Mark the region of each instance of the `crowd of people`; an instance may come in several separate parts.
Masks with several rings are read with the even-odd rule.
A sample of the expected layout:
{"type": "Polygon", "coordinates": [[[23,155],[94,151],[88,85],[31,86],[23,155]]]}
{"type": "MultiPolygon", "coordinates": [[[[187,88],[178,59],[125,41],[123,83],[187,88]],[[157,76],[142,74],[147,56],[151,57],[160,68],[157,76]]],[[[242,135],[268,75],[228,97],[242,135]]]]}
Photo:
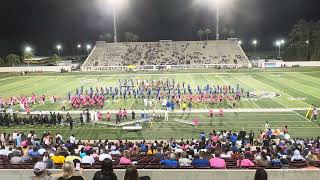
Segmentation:
{"type": "Polygon", "coordinates": [[[184,43],[160,43],[144,43],[130,44],[126,44],[126,50],[121,57],[122,60],[121,65],[127,66],[132,64],[139,65],[170,65],[193,64],[213,64],[217,63],[224,64],[237,64],[243,60],[245,57],[238,54],[235,55],[227,54],[219,56],[208,53],[210,47],[206,42],[202,43],[192,43],[188,42],[184,43]]]}
{"type": "Polygon", "coordinates": [[[160,101],[165,109],[167,102],[172,103],[179,107],[184,103],[188,103],[190,108],[194,104],[204,103],[209,104],[229,103],[235,108],[237,100],[238,102],[244,94],[244,89],[239,86],[239,84],[234,86],[228,85],[210,85],[208,84],[203,87],[197,86],[192,89],[191,85],[186,83],[168,79],[164,80],[141,80],[137,79],[121,80],[119,78],[119,85],[117,86],[96,87],[95,91],[91,86],[88,90],[83,88],[85,87],[77,88],[74,94],[70,90],[67,94],[67,97],[73,108],[80,109],[82,108],[103,107],[105,99],[113,100],[118,99],[126,99],[131,98],[143,100],[145,108],[152,108],[152,101],[160,101]]]}

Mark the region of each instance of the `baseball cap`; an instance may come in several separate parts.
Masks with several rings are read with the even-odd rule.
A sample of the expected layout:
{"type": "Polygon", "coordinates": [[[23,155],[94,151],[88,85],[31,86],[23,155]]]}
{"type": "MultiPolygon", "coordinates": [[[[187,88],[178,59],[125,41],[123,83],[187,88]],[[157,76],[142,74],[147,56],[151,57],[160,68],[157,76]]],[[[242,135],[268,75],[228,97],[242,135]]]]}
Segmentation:
{"type": "Polygon", "coordinates": [[[39,171],[39,172],[47,170],[46,169],[46,163],[44,162],[37,162],[34,167],[34,171],[39,171]]]}

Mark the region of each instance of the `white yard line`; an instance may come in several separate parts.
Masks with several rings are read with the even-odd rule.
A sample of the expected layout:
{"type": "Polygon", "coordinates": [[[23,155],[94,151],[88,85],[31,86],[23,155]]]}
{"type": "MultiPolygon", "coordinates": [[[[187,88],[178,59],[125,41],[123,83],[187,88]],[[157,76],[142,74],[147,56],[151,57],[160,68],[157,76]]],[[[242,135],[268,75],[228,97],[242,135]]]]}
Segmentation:
{"type": "MultiPolygon", "coordinates": [[[[261,107],[253,101],[251,100],[249,99],[251,98],[245,98],[249,100],[249,102],[251,102],[259,108],[262,109],[262,107],[261,107]]],[[[248,86],[249,87],[251,87],[252,89],[252,87],[248,85],[242,80],[240,78],[236,77],[235,78],[237,79],[248,86]]]]}
{"type": "MultiPolygon", "coordinates": [[[[291,88],[301,92],[305,93],[304,91],[296,88],[295,87],[291,87],[286,84],[282,84],[289,88],[291,88]]],[[[320,98],[320,96],[316,96],[308,93],[305,94],[307,94],[316,98],[320,98]]],[[[262,76],[272,81],[276,81],[274,80],[273,79],[266,76],[262,76]]],[[[280,81],[279,83],[281,83],[280,81]]]]}
{"type": "MultiPolygon", "coordinates": [[[[277,90],[282,93],[285,94],[290,97],[294,98],[294,97],[286,93],[279,89],[272,86],[266,84],[264,83],[262,84],[265,84],[265,85],[277,90]]],[[[311,105],[303,101],[299,101],[307,105],[308,108],[309,106],[311,105]]],[[[257,75],[262,76],[260,75],[256,73],[257,75]]],[[[269,79],[273,81],[273,80],[269,78],[269,79]]]]}
{"type": "Polygon", "coordinates": [[[9,77],[1,79],[0,80],[0,81],[9,80],[7,79],[12,79],[14,77],[12,76],[13,77],[9,77]]]}

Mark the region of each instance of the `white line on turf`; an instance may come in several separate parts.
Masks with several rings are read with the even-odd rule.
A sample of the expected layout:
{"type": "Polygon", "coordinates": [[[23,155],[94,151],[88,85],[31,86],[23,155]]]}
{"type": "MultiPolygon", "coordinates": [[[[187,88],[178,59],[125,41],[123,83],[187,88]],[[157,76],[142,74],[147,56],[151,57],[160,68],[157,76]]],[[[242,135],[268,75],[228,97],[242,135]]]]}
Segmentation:
{"type": "Polygon", "coordinates": [[[9,80],[7,79],[12,79],[14,77],[8,77],[6,78],[0,79],[0,81],[9,80]]]}

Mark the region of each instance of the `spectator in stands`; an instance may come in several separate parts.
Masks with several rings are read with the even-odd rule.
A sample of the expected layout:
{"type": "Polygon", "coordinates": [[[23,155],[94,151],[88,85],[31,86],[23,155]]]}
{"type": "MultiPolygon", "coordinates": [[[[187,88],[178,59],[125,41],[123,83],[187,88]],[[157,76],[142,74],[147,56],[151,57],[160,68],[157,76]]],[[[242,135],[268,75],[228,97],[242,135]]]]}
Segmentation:
{"type": "Polygon", "coordinates": [[[47,170],[46,169],[46,163],[42,162],[37,162],[34,167],[34,172],[35,176],[31,177],[31,180],[54,180],[54,177],[52,177],[47,174],[49,174],[47,170]]]}
{"type": "Polygon", "coordinates": [[[82,157],[81,162],[85,164],[90,164],[91,166],[94,162],[95,161],[93,157],[89,155],[92,153],[90,151],[86,151],[86,156],[82,157]]]}
{"type": "Polygon", "coordinates": [[[55,152],[55,155],[53,156],[51,156],[51,158],[55,165],[56,164],[63,164],[65,161],[65,157],[59,154],[59,152],[55,152]]]}
{"type": "Polygon", "coordinates": [[[76,156],[75,152],[72,148],[72,150],[70,150],[70,155],[69,155],[65,158],[65,162],[69,162],[68,161],[72,162],[76,159],[80,160],[81,162],[81,158],[78,156],[76,156]]]}
{"type": "Polygon", "coordinates": [[[300,151],[296,149],[294,152],[294,155],[292,156],[291,161],[301,160],[305,160],[305,158],[304,158],[300,155],[300,151]]]}
{"type": "Polygon", "coordinates": [[[257,165],[260,166],[268,167],[270,163],[269,158],[268,160],[267,155],[264,151],[263,153],[262,151],[260,159],[256,160],[257,165]]]}
{"type": "Polygon", "coordinates": [[[261,168],[259,168],[258,170],[257,168],[255,175],[254,180],[267,180],[268,178],[267,172],[265,170],[261,168]]]}
{"type": "Polygon", "coordinates": [[[124,156],[120,158],[119,164],[122,165],[126,165],[131,164],[130,156],[130,152],[127,150],[125,150],[123,154],[124,154],[124,156]]]}
{"type": "Polygon", "coordinates": [[[246,153],[245,155],[244,153],[244,158],[243,159],[238,161],[238,166],[243,167],[250,167],[256,165],[249,159],[250,157],[250,155],[246,153]]]}
{"type": "Polygon", "coordinates": [[[182,167],[180,166],[185,167],[191,166],[192,161],[191,160],[187,158],[187,154],[188,156],[187,152],[183,152],[181,156],[182,156],[179,160],[179,166],[182,167]]]}
{"type": "Polygon", "coordinates": [[[102,161],[101,170],[96,172],[94,175],[93,180],[117,180],[117,177],[115,173],[113,172],[112,161],[111,159],[106,158],[102,161]]]}
{"type": "Polygon", "coordinates": [[[127,167],[124,178],[124,180],[150,180],[150,177],[147,176],[139,177],[138,172],[135,166],[131,166],[127,167]]]}
{"type": "Polygon", "coordinates": [[[62,170],[64,170],[60,173],[53,176],[58,178],[55,179],[62,180],[84,180],[86,179],[82,176],[83,174],[82,169],[79,170],[79,172],[80,176],[75,176],[74,174],[75,170],[73,162],[65,162],[62,167],[62,170]]]}
{"type": "Polygon", "coordinates": [[[103,149],[103,151],[99,156],[99,161],[103,161],[104,159],[108,159],[112,160],[112,156],[109,154],[108,154],[106,149],[103,149]]]}
{"type": "Polygon", "coordinates": [[[220,154],[220,152],[218,151],[215,152],[215,157],[210,159],[210,167],[213,168],[226,168],[226,164],[224,159],[221,159],[220,154]]]}
{"type": "Polygon", "coordinates": [[[8,149],[7,151],[4,145],[2,145],[0,151],[0,155],[4,156],[8,156],[8,149]]]}
{"type": "Polygon", "coordinates": [[[210,164],[208,159],[205,158],[205,153],[204,151],[200,151],[199,153],[199,157],[194,159],[192,162],[192,165],[196,167],[209,167],[210,164]]]}
{"type": "Polygon", "coordinates": [[[165,166],[168,167],[173,167],[177,168],[178,166],[178,162],[176,161],[176,157],[175,153],[170,153],[169,156],[170,157],[160,161],[160,164],[165,166]]]}

